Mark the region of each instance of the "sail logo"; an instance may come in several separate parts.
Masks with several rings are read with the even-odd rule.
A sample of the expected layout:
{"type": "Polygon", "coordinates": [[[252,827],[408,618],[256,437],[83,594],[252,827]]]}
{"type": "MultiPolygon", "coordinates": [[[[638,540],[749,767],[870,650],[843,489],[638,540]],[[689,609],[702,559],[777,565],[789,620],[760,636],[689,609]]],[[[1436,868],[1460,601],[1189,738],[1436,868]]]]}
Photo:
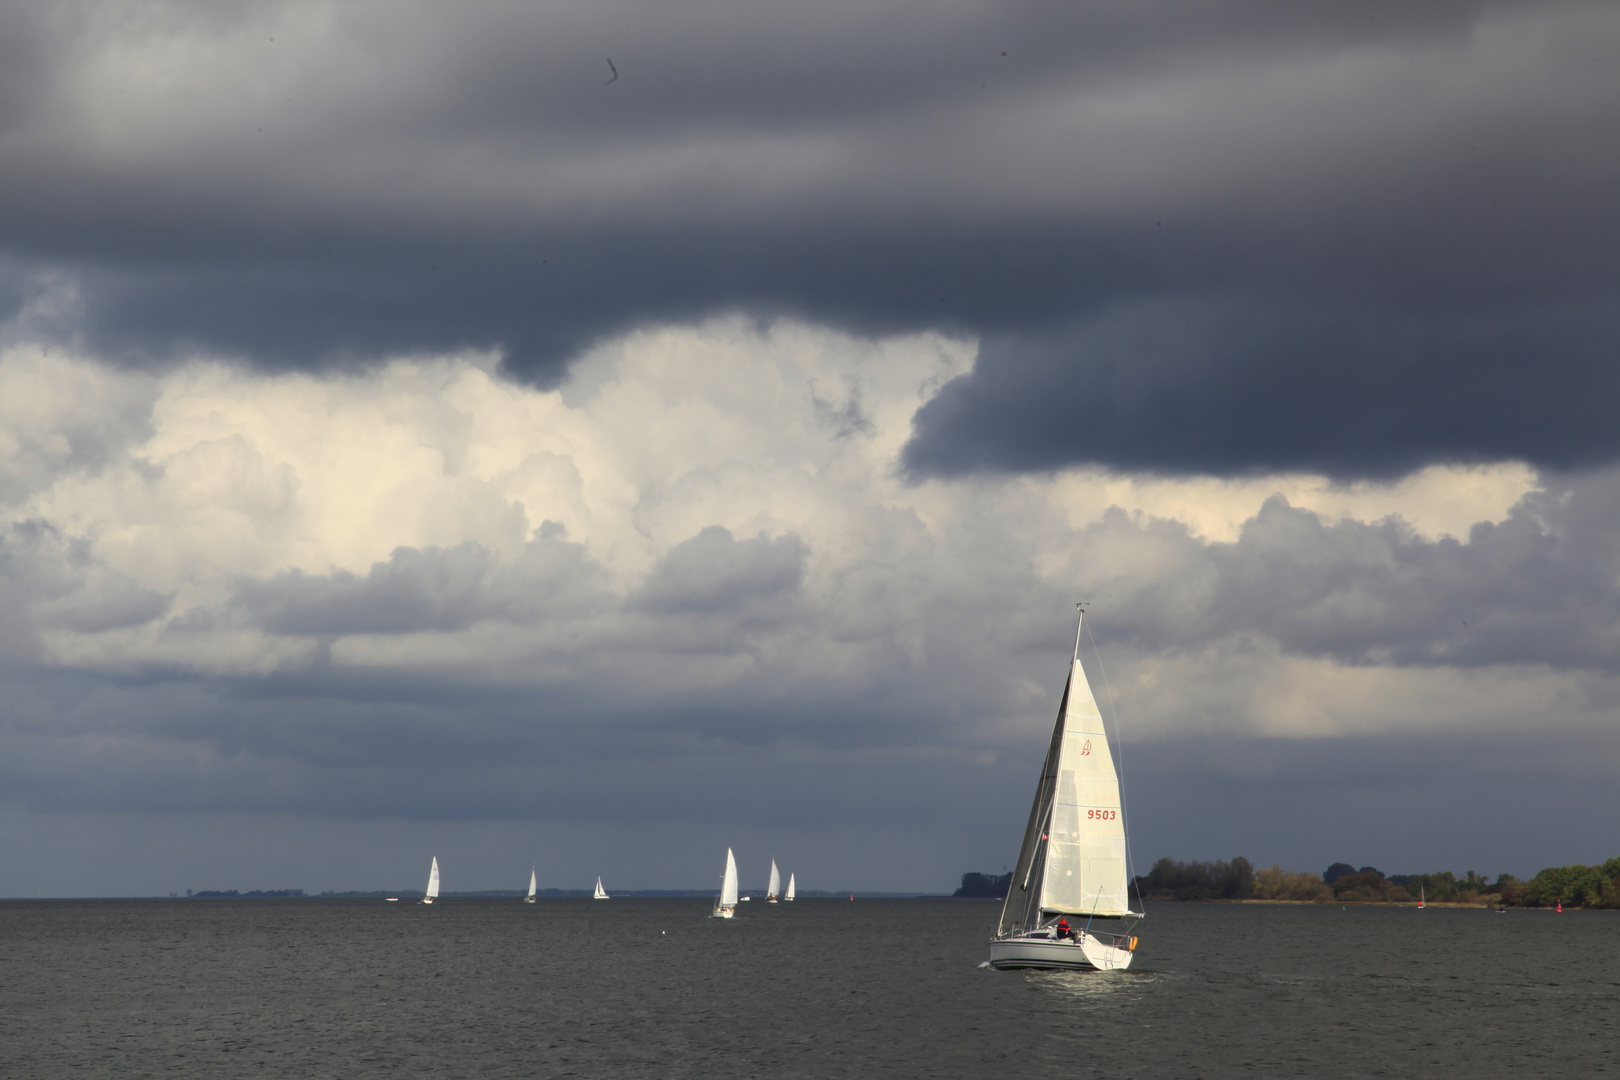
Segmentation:
{"type": "Polygon", "coordinates": [[[1089,756],[1091,753],[1091,742],[1088,738],[1084,743],[1081,749],[1080,756],[1089,756]]]}

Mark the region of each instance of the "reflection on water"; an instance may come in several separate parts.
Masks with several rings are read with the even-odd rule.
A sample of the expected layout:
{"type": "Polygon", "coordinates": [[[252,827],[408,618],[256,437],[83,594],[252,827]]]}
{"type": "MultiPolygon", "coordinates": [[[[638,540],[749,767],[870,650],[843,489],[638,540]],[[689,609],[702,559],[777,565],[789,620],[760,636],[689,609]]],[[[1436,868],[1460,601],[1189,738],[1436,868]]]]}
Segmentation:
{"type": "Polygon", "coordinates": [[[824,901],[745,906],[734,921],[708,919],[708,900],[449,900],[430,908],[365,901],[0,902],[0,1076],[699,1076],[962,1076],[1012,1068],[1022,1076],[1493,1075],[1555,1067],[1562,1075],[1598,1075],[1615,1065],[1609,1037],[1620,1008],[1620,913],[1517,914],[1511,919],[1473,911],[1202,905],[1158,905],[1141,928],[1136,962],[1125,972],[999,972],[984,968],[996,905],[977,901],[824,901]]]}

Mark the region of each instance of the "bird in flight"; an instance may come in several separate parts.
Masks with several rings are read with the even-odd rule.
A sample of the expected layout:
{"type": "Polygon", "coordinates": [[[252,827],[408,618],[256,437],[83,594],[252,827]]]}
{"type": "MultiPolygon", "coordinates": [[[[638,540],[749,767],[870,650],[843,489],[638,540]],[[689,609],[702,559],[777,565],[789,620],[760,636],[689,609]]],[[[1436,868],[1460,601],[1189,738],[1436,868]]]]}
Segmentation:
{"type": "Polygon", "coordinates": [[[618,80],[619,74],[611,58],[606,58],[606,63],[610,70],[611,74],[610,79],[606,80],[602,85],[609,85],[618,80]]]}

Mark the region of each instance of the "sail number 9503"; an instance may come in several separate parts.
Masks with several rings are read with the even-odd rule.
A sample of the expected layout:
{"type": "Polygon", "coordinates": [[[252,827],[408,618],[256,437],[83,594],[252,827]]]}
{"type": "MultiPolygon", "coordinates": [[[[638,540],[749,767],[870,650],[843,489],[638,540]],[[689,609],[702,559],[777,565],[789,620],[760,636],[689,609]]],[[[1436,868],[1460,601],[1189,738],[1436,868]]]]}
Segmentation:
{"type": "Polygon", "coordinates": [[[1118,810],[1109,810],[1093,809],[1087,811],[1087,818],[1091,820],[1113,820],[1117,818],[1118,810]]]}

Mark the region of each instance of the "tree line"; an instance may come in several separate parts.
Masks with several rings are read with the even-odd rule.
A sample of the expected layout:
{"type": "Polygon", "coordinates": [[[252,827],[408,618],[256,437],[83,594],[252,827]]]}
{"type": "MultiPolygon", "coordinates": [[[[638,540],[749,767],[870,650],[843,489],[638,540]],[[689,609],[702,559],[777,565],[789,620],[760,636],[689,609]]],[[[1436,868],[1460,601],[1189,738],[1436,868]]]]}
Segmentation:
{"type": "Polygon", "coordinates": [[[1620,908],[1620,856],[1594,866],[1578,865],[1546,868],[1527,881],[1503,873],[1493,881],[1471,870],[1461,876],[1447,872],[1387,876],[1374,867],[1335,863],[1322,874],[1283,871],[1277,864],[1258,870],[1243,856],[1227,860],[1179,862],[1165,857],[1154,863],[1149,873],[1135,878],[1136,890],[1146,900],[1268,900],[1406,903],[1423,899],[1441,903],[1490,904],[1503,906],[1620,908]]]}

